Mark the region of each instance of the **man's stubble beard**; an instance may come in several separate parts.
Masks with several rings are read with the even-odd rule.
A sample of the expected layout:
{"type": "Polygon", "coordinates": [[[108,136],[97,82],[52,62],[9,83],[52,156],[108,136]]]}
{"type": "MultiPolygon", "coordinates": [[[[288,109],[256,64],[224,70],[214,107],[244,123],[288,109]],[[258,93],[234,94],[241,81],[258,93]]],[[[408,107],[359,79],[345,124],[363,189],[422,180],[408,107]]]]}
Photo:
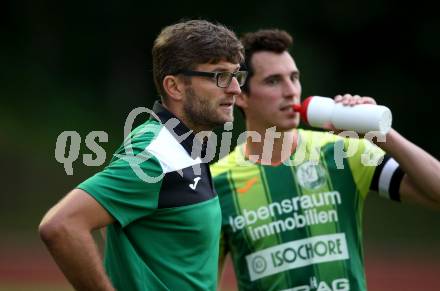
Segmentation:
{"type": "Polygon", "coordinates": [[[185,88],[186,98],[183,106],[183,110],[186,117],[191,124],[213,129],[214,128],[222,125],[226,122],[220,119],[215,109],[211,107],[208,99],[204,97],[197,96],[192,87],[185,88]]]}

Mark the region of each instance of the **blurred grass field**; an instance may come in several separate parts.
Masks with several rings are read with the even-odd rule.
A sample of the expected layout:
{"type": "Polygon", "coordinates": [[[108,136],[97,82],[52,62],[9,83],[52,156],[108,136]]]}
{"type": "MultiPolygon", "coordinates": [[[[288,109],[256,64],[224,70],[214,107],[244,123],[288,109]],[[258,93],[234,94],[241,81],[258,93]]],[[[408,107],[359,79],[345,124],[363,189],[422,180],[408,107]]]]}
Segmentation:
{"type": "MultiPolygon", "coordinates": [[[[379,249],[367,250],[366,257],[366,269],[369,291],[436,291],[440,290],[440,258],[438,250],[421,249],[416,253],[409,254],[404,250],[396,250],[379,249]]],[[[43,249],[23,250],[19,251],[10,249],[6,254],[3,247],[0,254],[0,291],[74,291],[50,257],[43,249]]],[[[229,258],[218,291],[236,291],[235,278],[229,258]]]]}
{"type": "Polygon", "coordinates": [[[65,283],[36,283],[38,284],[32,283],[21,283],[15,282],[17,283],[6,283],[4,284],[0,283],[0,291],[73,291],[74,289],[67,284],[65,283]]]}

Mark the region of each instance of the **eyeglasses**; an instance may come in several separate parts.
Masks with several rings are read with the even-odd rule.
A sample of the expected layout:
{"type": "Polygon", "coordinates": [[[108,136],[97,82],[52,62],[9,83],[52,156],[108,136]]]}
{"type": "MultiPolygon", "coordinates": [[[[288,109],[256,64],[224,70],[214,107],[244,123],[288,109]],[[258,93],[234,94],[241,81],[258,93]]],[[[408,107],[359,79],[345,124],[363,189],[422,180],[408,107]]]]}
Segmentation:
{"type": "Polygon", "coordinates": [[[248,72],[246,71],[238,71],[233,73],[225,71],[226,72],[206,72],[187,70],[181,70],[177,73],[187,76],[197,76],[208,77],[212,78],[216,80],[216,85],[221,88],[225,88],[229,87],[233,77],[235,77],[240,87],[244,85],[248,72]]]}

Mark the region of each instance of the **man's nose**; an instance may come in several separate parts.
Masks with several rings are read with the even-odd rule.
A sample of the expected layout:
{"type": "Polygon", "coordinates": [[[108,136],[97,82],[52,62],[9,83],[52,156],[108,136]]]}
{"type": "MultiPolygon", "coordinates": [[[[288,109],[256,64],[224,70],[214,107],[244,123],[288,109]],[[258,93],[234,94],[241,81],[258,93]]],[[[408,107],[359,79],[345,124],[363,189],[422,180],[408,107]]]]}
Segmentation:
{"type": "Polygon", "coordinates": [[[236,77],[233,77],[229,85],[225,90],[227,93],[237,95],[241,93],[241,89],[238,80],[237,81],[236,77]]]}
{"type": "Polygon", "coordinates": [[[298,95],[300,91],[300,86],[296,83],[293,82],[289,80],[286,85],[284,89],[284,96],[287,97],[293,97],[298,95]]]}

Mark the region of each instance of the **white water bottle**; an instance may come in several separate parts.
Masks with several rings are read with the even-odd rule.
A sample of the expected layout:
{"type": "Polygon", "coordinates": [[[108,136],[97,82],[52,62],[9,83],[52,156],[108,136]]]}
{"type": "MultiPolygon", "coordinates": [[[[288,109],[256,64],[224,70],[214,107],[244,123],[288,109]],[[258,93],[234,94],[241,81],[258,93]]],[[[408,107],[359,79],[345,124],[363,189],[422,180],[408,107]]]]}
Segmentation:
{"type": "Polygon", "coordinates": [[[294,110],[300,113],[302,120],[313,127],[323,128],[330,123],[336,128],[342,130],[349,130],[364,134],[373,131],[377,131],[384,135],[390,130],[392,122],[392,113],[387,107],[379,105],[367,104],[360,104],[352,106],[346,106],[341,103],[336,103],[332,98],[317,96],[310,96],[300,104],[295,104],[293,107],[294,110]]]}

